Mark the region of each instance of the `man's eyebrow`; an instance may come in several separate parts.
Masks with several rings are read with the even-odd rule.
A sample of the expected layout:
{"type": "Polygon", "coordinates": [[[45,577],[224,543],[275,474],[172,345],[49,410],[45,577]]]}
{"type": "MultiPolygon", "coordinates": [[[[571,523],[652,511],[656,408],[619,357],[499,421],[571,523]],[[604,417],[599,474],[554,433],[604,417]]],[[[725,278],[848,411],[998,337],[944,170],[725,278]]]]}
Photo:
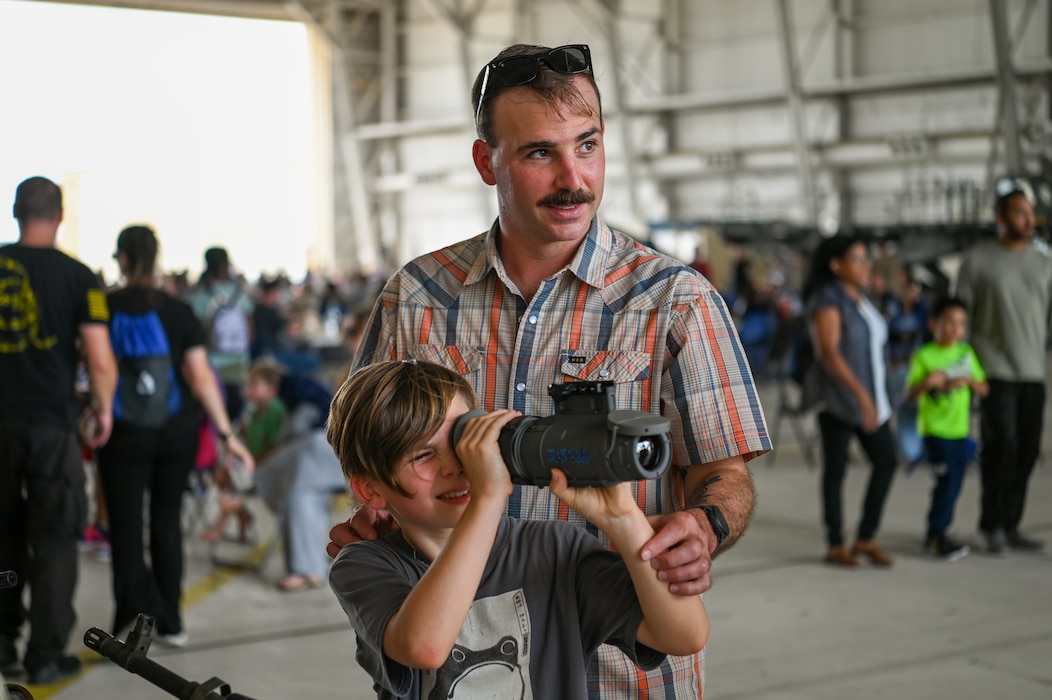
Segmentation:
{"type": "MultiPolygon", "coordinates": [[[[557,143],[553,141],[534,141],[522,145],[518,150],[523,151],[530,151],[538,149],[552,149],[556,147],[557,143]]],[[[600,132],[599,127],[593,127],[582,133],[575,138],[575,143],[579,143],[588,140],[600,132]]]]}

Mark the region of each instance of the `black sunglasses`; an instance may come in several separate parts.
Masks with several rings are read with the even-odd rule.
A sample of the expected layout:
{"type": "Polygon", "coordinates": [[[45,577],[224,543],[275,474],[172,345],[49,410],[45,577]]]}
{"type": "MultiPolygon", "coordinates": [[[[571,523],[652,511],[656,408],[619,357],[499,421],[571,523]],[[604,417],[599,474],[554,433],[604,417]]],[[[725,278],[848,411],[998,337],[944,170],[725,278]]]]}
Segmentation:
{"type": "Polygon", "coordinates": [[[528,84],[537,78],[542,62],[555,72],[566,75],[578,74],[592,71],[592,65],[589,46],[581,44],[557,47],[540,54],[510,56],[486,66],[480,91],[475,119],[477,125],[491,74],[507,87],[513,87],[528,84]]]}

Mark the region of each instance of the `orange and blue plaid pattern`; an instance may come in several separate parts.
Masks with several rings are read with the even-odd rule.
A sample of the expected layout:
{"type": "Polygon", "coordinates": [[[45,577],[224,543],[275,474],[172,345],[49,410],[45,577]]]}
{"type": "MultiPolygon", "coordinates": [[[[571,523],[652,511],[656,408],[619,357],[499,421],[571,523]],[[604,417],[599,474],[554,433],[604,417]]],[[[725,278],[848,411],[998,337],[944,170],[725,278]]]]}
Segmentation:
{"type": "MultiPolygon", "coordinates": [[[[749,366],[723,299],[709,283],[683,263],[656,252],[609,228],[597,218],[569,267],[545,280],[527,303],[504,271],[496,247],[497,224],[488,232],[411,261],[390,279],[377,302],[356,358],[356,368],[376,361],[416,358],[439,363],[465,374],[486,410],[509,407],[528,415],[550,415],[554,409],[548,385],[571,381],[614,381],[616,407],[664,414],[671,422],[674,467],[660,480],[636,483],[638,501],[646,514],[669,512],[683,508],[682,468],[740,455],[749,460],[772,448],[749,366]]],[[[700,698],[704,656],[673,658],[647,675],[616,649],[600,648],[600,676],[590,680],[590,697],[700,698]]],[[[564,519],[595,530],[545,489],[518,485],[506,508],[510,516],[534,519],[564,519]]]]}

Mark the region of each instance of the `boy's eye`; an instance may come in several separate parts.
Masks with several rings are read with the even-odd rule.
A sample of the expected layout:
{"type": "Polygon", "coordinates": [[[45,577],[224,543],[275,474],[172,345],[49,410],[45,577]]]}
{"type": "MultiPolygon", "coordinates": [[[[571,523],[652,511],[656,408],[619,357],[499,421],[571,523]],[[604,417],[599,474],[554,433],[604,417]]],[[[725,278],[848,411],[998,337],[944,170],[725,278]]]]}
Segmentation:
{"type": "Polygon", "coordinates": [[[431,481],[435,479],[438,468],[439,462],[435,457],[435,449],[425,449],[414,453],[407,459],[406,464],[417,477],[426,481],[431,481]]]}

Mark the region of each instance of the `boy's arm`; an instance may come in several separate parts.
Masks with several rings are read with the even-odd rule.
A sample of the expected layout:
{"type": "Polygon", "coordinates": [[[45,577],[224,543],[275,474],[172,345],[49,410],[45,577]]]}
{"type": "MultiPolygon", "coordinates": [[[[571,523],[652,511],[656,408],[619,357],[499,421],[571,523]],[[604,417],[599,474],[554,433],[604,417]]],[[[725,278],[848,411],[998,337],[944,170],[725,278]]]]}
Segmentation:
{"type": "Polygon", "coordinates": [[[390,658],[406,666],[423,669],[437,669],[446,662],[473,602],[495,539],[500,518],[503,513],[505,498],[477,499],[473,497],[444,547],[420,581],[412,590],[400,609],[391,618],[383,636],[383,651],[390,658]]]}
{"type": "MultiPolygon", "coordinates": [[[[439,552],[425,551],[423,555],[433,559],[433,563],[388,624],[383,637],[383,651],[391,658],[407,666],[424,669],[436,669],[446,662],[473,603],[496,537],[498,526],[513,486],[497,441],[501,428],[519,414],[515,411],[501,410],[473,419],[467,425],[457,445],[457,453],[470,483],[470,501],[439,552]]],[[[403,522],[403,530],[408,540],[420,527],[407,527],[403,522]]],[[[427,542],[409,543],[414,546],[426,546],[427,542]]],[[[441,530],[441,524],[436,524],[434,530],[441,530]]]]}
{"type": "Polygon", "coordinates": [[[637,504],[627,483],[605,488],[569,488],[565,474],[556,468],[552,472],[551,491],[565,503],[602,530],[623,558],[633,583],[643,614],[643,619],[637,633],[637,641],[660,652],[675,655],[686,655],[698,652],[705,646],[709,632],[709,623],[704,605],[700,596],[684,596],[671,593],[666,582],[660,580],[650,563],[641,557],[642,546],[654,536],[654,530],[637,504]]]}

